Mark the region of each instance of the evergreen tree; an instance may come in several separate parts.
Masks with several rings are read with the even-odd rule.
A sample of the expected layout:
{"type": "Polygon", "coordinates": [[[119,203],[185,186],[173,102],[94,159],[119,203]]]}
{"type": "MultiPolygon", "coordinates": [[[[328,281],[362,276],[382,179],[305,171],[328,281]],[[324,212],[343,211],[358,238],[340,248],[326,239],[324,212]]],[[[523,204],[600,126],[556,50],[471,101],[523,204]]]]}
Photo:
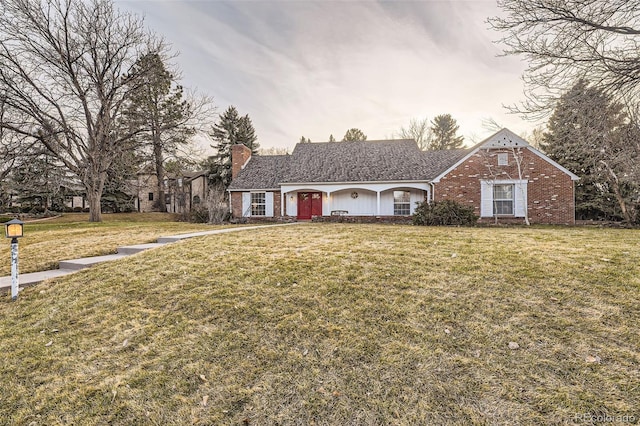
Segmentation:
{"type": "Polygon", "coordinates": [[[188,137],[194,133],[193,129],[187,125],[187,121],[192,117],[191,105],[183,98],[183,88],[179,85],[174,84],[175,78],[167,69],[160,55],[152,53],[141,57],[134,66],[132,74],[138,76],[136,89],[131,92],[131,97],[125,121],[129,126],[139,126],[141,130],[135,137],[143,154],[142,158],[148,158],[153,165],[157,179],[158,198],[155,202],[156,210],[165,211],[165,162],[168,156],[176,155],[180,145],[186,144],[188,137]]]}
{"type": "Polygon", "coordinates": [[[241,117],[234,106],[229,106],[225,112],[221,115],[217,123],[213,125],[210,135],[215,142],[212,146],[216,151],[216,155],[208,159],[207,163],[207,167],[210,171],[209,178],[211,184],[226,189],[231,182],[231,170],[232,160],[231,156],[232,146],[236,144],[243,144],[251,149],[253,154],[257,154],[259,146],[253,125],[248,115],[241,117]]]}
{"type": "Polygon", "coordinates": [[[47,209],[61,210],[64,200],[63,188],[70,183],[66,170],[57,159],[45,150],[30,150],[22,155],[21,161],[10,172],[8,186],[19,195],[20,204],[33,207],[37,206],[47,209]]]}
{"type": "Polygon", "coordinates": [[[561,96],[547,125],[548,130],[543,136],[541,147],[549,157],[580,177],[576,185],[576,216],[581,219],[624,219],[632,222],[635,216],[633,199],[637,198],[636,160],[638,156],[637,147],[633,141],[635,132],[629,130],[634,127],[628,125],[628,118],[621,104],[613,101],[603,90],[589,85],[586,80],[579,80],[571,89],[561,96]]]}
{"type": "Polygon", "coordinates": [[[242,144],[246,146],[251,149],[253,154],[257,154],[259,148],[259,144],[257,142],[257,138],[254,127],[250,118],[247,114],[239,119],[238,130],[238,136],[237,143],[242,144]]]}
{"type": "Polygon", "coordinates": [[[360,129],[354,128],[350,128],[345,134],[343,138],[343,141],[364,141],[368,138],[367,137],[360,129]]]}
{"type": "Polygon", "coordinates": [[[334,134],[330,134],[329,140],[327,141],[332,142],[336,142],[336,140],[333,135],[334,134]]]}
{"type": "Polygon", "coordinates": [[[456,121],[450,114],[442,114],[435,117],[431,122],[431,134],[429,146],[431,150],[441,150],[462,148],[463,146],[464,136],[457,136],[459,126],[456,121]]]}

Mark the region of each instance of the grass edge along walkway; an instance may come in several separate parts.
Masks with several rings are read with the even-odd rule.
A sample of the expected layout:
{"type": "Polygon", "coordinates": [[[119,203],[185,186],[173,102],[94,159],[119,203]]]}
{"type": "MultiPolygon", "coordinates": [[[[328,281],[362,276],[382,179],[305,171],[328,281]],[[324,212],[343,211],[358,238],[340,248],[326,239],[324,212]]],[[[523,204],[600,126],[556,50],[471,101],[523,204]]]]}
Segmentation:
{"type": "MultiPolygon", "coordinates": [[[[159,237],[156,243],[142,244],[138,245],[118,247],[118,252],[114,254],[90,257],[68,260],[60,260],[60,268],[24,274],[19,274],[19,289],[40,283],[48,279],[68,275],[96,264],[119,259],[150,249],[159,247],[185,239],[203,236],[267,228],[300,224],[300,222],[291,222],[282,224],[262,225],[241,227],[226,229],[220,229],[173,235],[169,236],[159,237]]],[[[11,276],[4,276],[0,278],[0,294],[3,294],[11,289],[11,276]]]]}

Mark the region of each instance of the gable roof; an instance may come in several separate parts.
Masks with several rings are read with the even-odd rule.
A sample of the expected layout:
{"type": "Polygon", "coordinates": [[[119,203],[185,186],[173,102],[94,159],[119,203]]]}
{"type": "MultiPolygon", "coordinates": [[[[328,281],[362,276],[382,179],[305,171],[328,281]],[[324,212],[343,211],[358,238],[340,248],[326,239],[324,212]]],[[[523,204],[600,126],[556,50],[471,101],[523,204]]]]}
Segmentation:
{"type": "Polygon", "coordinates": [[[473,147],[467,150],[467,154],[460,157],[460,158],[436,176],[433,177],[433,182],[439,182],[441,178],[453,170],[469,158],[475,154],[481,149],[491,149],[517,147],[525,148],[560,170],[570,176],[571,180],[579,180],[579,177],[548,157],[544,154],[531,146],[528,142],[507,128],[503,128],[497,132],[477,144],[473,147]]]}
{"type": "Polygon", "coordinates": [[[229,186],[228,190],[249,189],[279,189],[279,184],[285,174],[287,173],[291,155],[275,155],[263,156],[255,155],[250,158],[248,162],[229,186]]]}
{"type": "Polygon", "coordinates": [[[280,184],[303,183],[385,182],[410,181],[429,181],[466,154],[469,149],[463,149],[436,151],[421,151],[413,139],[396,140],[308,143],[298,143],[291,155],[277,156],[253,156],[229,187],[230,191],[253,189],[278,189],[280,184]]]}
{"type": "Polygon", "coordinates": [[[440,163],[445,156],[437,156],[427,159],[424,152],[419,150],[415,140],[397,140],[363,141],[312,143],[301,143],[296,146],[291,156],[289,171],[282,183],[300,183],[377,182],[400,181],[425,181],[438,170],[440,163]]]}

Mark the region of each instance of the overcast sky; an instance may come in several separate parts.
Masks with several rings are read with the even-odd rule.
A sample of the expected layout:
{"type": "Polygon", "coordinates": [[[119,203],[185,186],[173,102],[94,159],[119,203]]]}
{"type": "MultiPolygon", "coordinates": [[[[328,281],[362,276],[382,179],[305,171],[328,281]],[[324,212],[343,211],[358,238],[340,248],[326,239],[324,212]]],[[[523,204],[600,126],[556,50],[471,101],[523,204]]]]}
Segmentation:
{"type": "Polygon", "coordinates": [[[302,134],[315,142],[326,141],[331,133],[339,141],[350,127],[361,128],[369,140],[391,138],[413,118],[431,118],[449,112],[457,121],[468,145],[492,133],[482,127],[483,119],[490,118],[518,133],[531,130],[532,124],[509,113],[502,107],[523,101],[523,84],[520,77],[525,65],[516,57],[499,57],[500,48],[492,43],[499,36],[487,28],[486,19],[498,13],[495,1],[296,1],[126,0],[115,3],[121,8],[144,16],[147,27],[163,36],[179,54],[175,60],[183,75],[183,85],[212,96],[219,113],[231,105],[252,118],[261,147],[293,147],[302,134]]]}

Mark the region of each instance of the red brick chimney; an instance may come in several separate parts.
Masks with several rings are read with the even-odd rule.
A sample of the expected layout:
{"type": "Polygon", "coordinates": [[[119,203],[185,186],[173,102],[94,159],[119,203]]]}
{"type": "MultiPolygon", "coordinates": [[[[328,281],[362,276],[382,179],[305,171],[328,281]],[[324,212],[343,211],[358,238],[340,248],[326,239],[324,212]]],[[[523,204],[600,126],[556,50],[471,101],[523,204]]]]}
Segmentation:
{"type": "Polygon", "coordinates": [[[236,144],[232,146],[232,180],[235,179],[238,174],[243,167],[251,157],[252,153],[251,149],[246,146],[242,144],[236,144]]]}

